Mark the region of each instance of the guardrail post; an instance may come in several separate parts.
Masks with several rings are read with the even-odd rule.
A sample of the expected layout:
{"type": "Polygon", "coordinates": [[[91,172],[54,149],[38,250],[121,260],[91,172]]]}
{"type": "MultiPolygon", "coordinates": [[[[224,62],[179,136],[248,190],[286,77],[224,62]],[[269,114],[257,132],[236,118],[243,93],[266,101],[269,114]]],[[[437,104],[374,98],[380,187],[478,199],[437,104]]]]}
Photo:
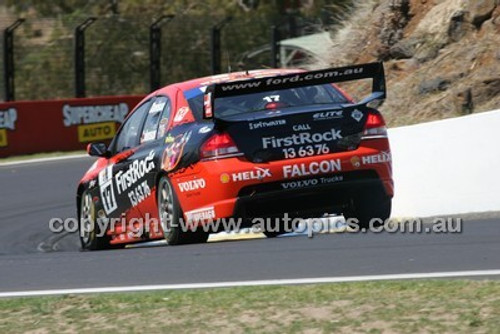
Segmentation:
{"type": "Polygon", "coordinates": [[[159,89],[161,84],[161,24],[164,22],[168,22],[174,18],[174,15],[163,15],[153,23],[150,27],[150,87],[151,91],[159,89]]]}
{"type": "Polygon", "coordinates": [[[94,16],[86,19],[83,23],[77,26],[74,33],[75,37],[74,50],[75,72],[75,97],[82,98],[86,96],[85,75],[85,38],[84,31],[92,24],[97,20],[94,16]]]}
{"type": "Polygon", "coordinates": [[[221,49],[220,51],[221,46],[220,33],[223,27],[232,20],[232,17],[227,17],[220,22],[212,27],[211,32],[211,67],[213,75],[221,73],[221,49]]]}
{"type": "Polygon", "coordinates": [[[271,67],[274,68],[279,68],[280,64],[280,50],[279,39],[280,41],[278,26],[272,26],[271,29],[271,67]]]}
{"type": "Polygon", "coordinates": [[[14,30],[26,20],[24,18],[18,19],[11,25],[4,30],[4,38],[3,42],[4,52],[4,71],[5,101],[13,101],[15,98],[15,89],[14,74],[15,70],[14,61],[14,45],[13,41],[14,35],[14,30]]]}

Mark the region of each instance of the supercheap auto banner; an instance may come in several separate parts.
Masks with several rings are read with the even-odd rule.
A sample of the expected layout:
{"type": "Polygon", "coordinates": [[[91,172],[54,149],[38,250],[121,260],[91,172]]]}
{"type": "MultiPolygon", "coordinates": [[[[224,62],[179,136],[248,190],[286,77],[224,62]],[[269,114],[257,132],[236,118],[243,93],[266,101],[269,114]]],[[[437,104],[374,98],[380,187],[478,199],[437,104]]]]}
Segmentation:
{"type": "Polygon", "coordinates": [[[64,151],[84,149],[89,142],[102,142],[109,143],[119,126],[126,116],[145,96],[114,96],[112,97],[86,98],[62,100],[8,102],[0,103],[0,158],[15,155],[57,151],[64,151]]]}

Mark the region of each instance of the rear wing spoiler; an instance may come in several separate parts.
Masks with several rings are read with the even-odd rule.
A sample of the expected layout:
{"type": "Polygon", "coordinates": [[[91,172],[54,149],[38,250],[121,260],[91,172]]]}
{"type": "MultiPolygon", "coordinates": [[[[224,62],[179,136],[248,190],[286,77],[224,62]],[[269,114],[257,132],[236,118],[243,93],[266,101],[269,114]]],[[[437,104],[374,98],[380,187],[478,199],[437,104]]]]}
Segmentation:
{"type": "Polygon", "coordinates": [[[382,62],[371,63],[335,68],[267,77],[214,84],[206,88],[204,99],[203,115],[205,119],[210,119],[215,117],[214,103],[215,99],[225,97],[249,94],[260,92],[301,87],[335,83],[366,79],[372,79],[372,93],[356,104],[360,105],[366,104],[375,100],[382,100],[386,98],[386,89],[384,67],[382,62]]]}

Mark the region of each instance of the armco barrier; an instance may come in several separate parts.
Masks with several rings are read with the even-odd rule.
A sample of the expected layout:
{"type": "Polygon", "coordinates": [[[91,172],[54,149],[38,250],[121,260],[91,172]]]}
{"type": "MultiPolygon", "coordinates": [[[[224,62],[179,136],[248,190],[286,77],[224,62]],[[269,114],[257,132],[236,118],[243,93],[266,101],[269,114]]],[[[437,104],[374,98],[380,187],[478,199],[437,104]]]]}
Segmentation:
{"type": "Polygon", "coordinates": [[[92,141],[99,141],[108,142],[114,135],[117,128],[129,111],[133,109],[144,96],[114,96],[112,97],[89,98],[43,101],[28,101],[0,103],[0,158],[15,155],[44,152],[76,150],[85,148],[86,144],[92,141]]]}
{"type": "Polygon", "coordinates": [[[395,189],[395,196],[393,202],[393,217],[423,217],[474,212],[500,211],[500,110],[405,127],[389,129],[389,133],[393,158],[395,189]]]}

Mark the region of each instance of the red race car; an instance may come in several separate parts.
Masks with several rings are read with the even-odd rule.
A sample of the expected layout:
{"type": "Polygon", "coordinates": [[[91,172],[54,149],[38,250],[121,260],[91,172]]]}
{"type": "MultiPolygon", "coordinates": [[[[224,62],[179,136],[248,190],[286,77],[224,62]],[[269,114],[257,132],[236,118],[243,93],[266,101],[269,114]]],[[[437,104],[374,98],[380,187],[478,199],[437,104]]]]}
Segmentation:
{"type": "Polygon", "coordinates": [[[368,106],[370,102],[386,98],[385,79],[382,62],[307,72],[275,69],[223,74],[170,85],[151,93],[129,114],[109,146],[99,143],[89,144],[88,153],[99,158],[80,181],[77,192],[77,205],[80,222],[80,238],[83,249],[100,249],[148,240],[165,238],[169,245],[205,242],[209,233],[227,229],[227,225],[213,223],[230,218],[236,219],[239,228],[266,221],[264,232],[269,238],[289,231],[294,226],[285,226],[286,220],[278,217],[297,218],[321,217],[326,213],[341,214],[356,221],[360,227],[367,227],[372,218],[386,219],[390,216],[393,187],[390,149],[384,119],[378,111],[368,106]],[[372,94],[360,102],[355,102],[334,83],[361,79],[373,79],[372,94]]]}

